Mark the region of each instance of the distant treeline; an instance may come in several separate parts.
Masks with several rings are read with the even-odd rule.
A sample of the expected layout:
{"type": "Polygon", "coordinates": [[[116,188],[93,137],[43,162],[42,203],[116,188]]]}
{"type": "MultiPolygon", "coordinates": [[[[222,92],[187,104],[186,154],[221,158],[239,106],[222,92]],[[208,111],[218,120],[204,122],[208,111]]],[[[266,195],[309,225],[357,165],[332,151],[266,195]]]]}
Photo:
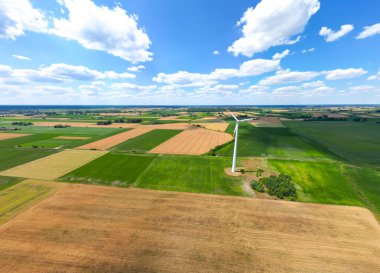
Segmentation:
{"type": "Polygon", "coordinates": [[[365,122],[369,119],[362,117],[358,116],[344,117],[328,117],[328,115],[323,115],[318,117],[308,118],[304,119],[304,121],[348,121],[361,122],[365,122]]]}
{"type": "Polygon", "coordinates": [[[117,123],[142,123],[143,120],[140,118],[129,118],[127,119],[115,119],[114,122],[117,123]]]}
{"type": "Polygon", "coordinates": [[[21,126],[26,126],[33,125],[33,123],[29,122],[12,122],[12,125],[21,126]]]}

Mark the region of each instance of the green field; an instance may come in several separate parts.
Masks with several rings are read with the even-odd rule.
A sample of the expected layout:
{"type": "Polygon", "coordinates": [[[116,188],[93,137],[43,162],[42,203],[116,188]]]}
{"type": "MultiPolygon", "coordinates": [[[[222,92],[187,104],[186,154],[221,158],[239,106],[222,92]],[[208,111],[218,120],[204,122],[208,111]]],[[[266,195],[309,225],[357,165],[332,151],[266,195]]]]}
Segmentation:
{"type": "Polygon", "coordinates": [[[72,182],[108,185],[121,186],[125,187],[136,181],[139,176],[149,165],[155,157],[154,155],[148,155],[144,156],[140,155],[132,155],[120,153],[109,153],[66,175],[60,179],[61,181],[72,182]]]}
{"type": "Polygon", "coordinates": [[[155,160],[145,172],[138,178],[136,185],[138,187],[152,189],[193,192],[233,195],[244,195],[239,180],[227,176],[224,172],[224,168],[230,164],[230,160],[223,158],[192,156],[158,156],[155,160]]]}
{"type": "MultiPolygon", "coordinates": [[[[246,157],[251,156],[266,156],[276,158],[287,158],[291,159],[304,158],[334,158],[333,154],[322,148],[317,144],[293,133],[287,128],[268,128],[260,127],[262,128],[255,127],[248,123],[243,123],[239,125],[238,151],[238,155],[246,157]]],[[[218,150],[215,154],[223,156],[232,156],[234,143],[231,143],[218,150]]],[[[226,131],[233,134],[234,127],[234,123],[231,123],[226,131]]]]}
{"type": "Polygon", "coordinates": [[[56,152],[55,150],[51,150],[45,149],[47,150],[39,149],[27,149],[19,148],[21,149],[9,148],[1,148],[0,151],[0,171],[8,169],[28,162],[47,156],[52,154],[56,152]]]}
{"type": "Polygon", "coordinates": [[[110,185],[121,186],[127,186],[131,184],[136,187],[165,190],[236,195],[244,195],[240,186],[240,182],[233,178],[227,177],[224,173],[224,167],[231,162],[224,158],[189,156],[167,156],[145,155],[133,155],[121,153],[110,153],[60,178],[60,181],[110,185]]]}
{"type": "Polygon", "coordinates": [[[365,206],[358,194],[352,186],[351,182],[345,174],[343,164],[338,162],[333,163],[323,162],[306,162],[286,160],[272,160],[268,160],[270,167],[271,167],[278,172],[291,176],[294,182],[299,186],[297,190],[300,201],[322,203],[337,204],[350,205],[365,206]]]}
{"type": "Polygon", "coordinates": [[[164,130],[158,129],[146,133],[142,135],[129,140],[118,145],[113,148],[115,150],[121,151],[136,152],[141,153],[146,152],[150,150],[169,139],[183,131],[180,130],[164,130]]]}
{"type": "Polygon", "coordinates": [[[380,164],[380,124],[376,124],[375,122],[371,122],[327,121],[313,121],[311,122],[285,122],[286,127],[287,126],[296,133],[311,139],[327,147],[333,152],[350,161],[356,163],[363,163],[380,164]]]}

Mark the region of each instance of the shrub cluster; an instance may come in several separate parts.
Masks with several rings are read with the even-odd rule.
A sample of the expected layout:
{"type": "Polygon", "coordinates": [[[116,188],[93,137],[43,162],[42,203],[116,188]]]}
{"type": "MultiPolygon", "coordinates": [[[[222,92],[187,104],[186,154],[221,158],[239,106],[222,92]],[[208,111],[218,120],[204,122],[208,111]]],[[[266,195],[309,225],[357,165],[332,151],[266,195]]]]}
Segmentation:
{"type": "Polygon", "coordinates": [[[280,176],[273,176],[273,175],[268,178],[262,178],[261,177],[260,182],[264,184],[268,190],[268,193],[282,199],[286,197],[289,197],[296,198],[297,195],[295,186],[291,179],[291,177],[283,174],[278,175],[280,176]]]}
{"type": "Polygon", "coordinates": [[[66,125],[58,124],[53,126],[55,127],[53,128],[65,128],[72,127],[70,125],[66,125]]]}
{"type": "Polygon", "coordinates": [[[33,125],[33,123],[29,122],[12,122],[12,125],[22,126],[26,126],[33,125]]]}
{"type": "Polygon", "coordinates": [[[116,123],[142,123],[143,120],[138,118],[134,118],[132,119],[117,119],[113,121],[116,123]]]}
{"type": "Polygon", "coordinates": [[[265,188],[264,187],[261,183],[254,180],[251,183],[251,185],[252,189],[253,189],[259,192],[265,192],[265,188]]]}
{"type": "Polygon", "coordinates": [[[108,120],[106,121],[101,121],[97,122],[97,125],[108,125],[112,124],[112,121],[108,120]]]}

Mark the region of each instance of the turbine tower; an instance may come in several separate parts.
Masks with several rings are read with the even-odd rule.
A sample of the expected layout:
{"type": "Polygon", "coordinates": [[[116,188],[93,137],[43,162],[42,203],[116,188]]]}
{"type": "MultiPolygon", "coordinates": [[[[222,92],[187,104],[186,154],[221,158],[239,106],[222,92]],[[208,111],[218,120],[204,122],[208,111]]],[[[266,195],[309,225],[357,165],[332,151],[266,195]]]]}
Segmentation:
{"type": "Polygon", "coordinates": [[[237,151],[238,135],[239,122],[242,122],[252,120],[252,118],[240,120],[237,119],[235,115],[233,115],[229,110],[229,112],[231,115],[236,121],[235,129],[234,130],[234,134],[235,138],[234,145],[233,157],[232,166],[232,172],[235,172],[236,166],[236,155],[237,151]]]}

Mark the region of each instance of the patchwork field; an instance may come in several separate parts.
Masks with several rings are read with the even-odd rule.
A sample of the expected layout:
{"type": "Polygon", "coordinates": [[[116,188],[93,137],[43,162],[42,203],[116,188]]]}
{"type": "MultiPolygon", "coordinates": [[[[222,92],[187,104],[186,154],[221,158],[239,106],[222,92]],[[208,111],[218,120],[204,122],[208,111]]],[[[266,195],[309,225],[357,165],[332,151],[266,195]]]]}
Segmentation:
{"type": "Polygon", "coordinates": [[[261,117],[257,120],[253,120],[249,122],[257,127],[285,127],[282,123],[280,119],[277,117],[261,117]]]}
{"type": "Polygon", "coordinates": [[[380,125],[373,122],[350,122],[346,121],[342,122],[329,121],[321,122],[311,121],[313,122],[285,122],[285,124],[295,132],[299,134],[307,137],[326,146],[331,150],[348,160],[352,162],[378,164],[380,163],[380,125]]]}
{"type": "Polygon", "coordinates": [[[114,135],[110,137],[101,139],[97,141],[93,142],[77,147],[77,149],[90,149],[105,150],[131,139],[146,133],[152,130],[152,129],[144,127],[143,128],[142,126],[135,129],[130,130],[125,132],[114,135]]]}
{"type": "Polygon", "coordinates": [[[51,150],[34,149],[30,149],[24,150],[26,149],[5,148],[1,148],[0,153],[0,171],[8,169],[16,166],[21,165],[34,160],[45,157],[52,154],[56,152],[57,151],[51,150]]]}
{"type": "Polygon", "coordinates": [[[31,162],[21,165],[17,166],[13,168],[0,172],[0,175],[4,176],[19,177],[39,179],[49,180],[53,180],[103,155],[108,152],[100,151],[72,150],[66,150],[31,162]]]}
{"type": "Polygon", "coordinates": [[[211,149],[217,146],[225,143],[231,140],[233,138],[230,134],[219,132],[209,130],[195,127],[184,131],[158,146],[151,150],[150,153],[163,154],[179,154],[196,155],[200,155],[206,153],[211,149]]]}
{"type": "Polygon", "coordinates": [[[26,180],[4,190],[0,191],[0,224],[6,221],[21,211],[40,201],[48,195],[52,193],[61,188],[64,184],[48,182],[44,181],[32,180],[26,180]]]}
{"type": "Polygon", "coordinates": [[[25,134],[9,133],[0,133],[0,141],[3,140],[5,140],[15,138],[27,136],[29,134],[25,134]]]}
{"type": "Polygon", "coordinates": [[[187,272],[313,272],[339,273],[354,272],[370,273],[380,271],[380,261],[377,256],[380,250],[380,227],[368,210],[355,207],[333,206],[205,195],[81,185],[68,185],[30,209],[23,212],[0,227],[0,266],[3,272],[187,272]]]}
{"type": "Polygon", "coordinates": [[[89,122],[34,122],[33,125],[36,126],[46,126],[53,127],[53,126],[58,124],[63,125],[67,125],[73,127],[79,127],[98,128],[134,128],[139,125],[138,124],[124,123],[114,123],[107,125],[97,125],[94,121],[93,123],[89,122]]]}
{"type": "Polygon", "coordinates": [[[173,137],[183,131],[180,130],[170,130],[156,129],[136,137],[128,140],[125,142],[118,145],[114,147],[114,150],[134,152],[146,152],[152,149],[162,143],[173,137]]]}

